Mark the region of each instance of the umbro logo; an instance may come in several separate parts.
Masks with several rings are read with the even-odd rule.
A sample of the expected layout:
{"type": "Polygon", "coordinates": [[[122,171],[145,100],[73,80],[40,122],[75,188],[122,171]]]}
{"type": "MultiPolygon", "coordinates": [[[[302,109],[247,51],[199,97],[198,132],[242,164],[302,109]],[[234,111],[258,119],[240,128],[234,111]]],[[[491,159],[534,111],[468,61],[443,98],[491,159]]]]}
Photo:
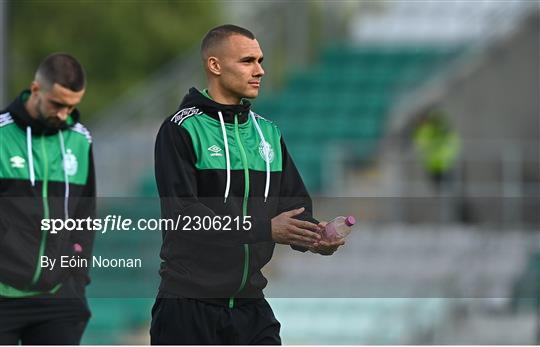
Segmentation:
{"type": "Polygon", "coordinates": [[[223,156],[222,152],[221,154],[222,149],[216,145],[212,145],[212,146],[208,148],[208,151],[213,152],[209,155],[212,156],[223,156]]]}
{"type": "Polygon", "coordinates": [[[24,168],[25,166],[25,159],[19,156],[10,157],[11,167],[16,168],[24,168]]]}

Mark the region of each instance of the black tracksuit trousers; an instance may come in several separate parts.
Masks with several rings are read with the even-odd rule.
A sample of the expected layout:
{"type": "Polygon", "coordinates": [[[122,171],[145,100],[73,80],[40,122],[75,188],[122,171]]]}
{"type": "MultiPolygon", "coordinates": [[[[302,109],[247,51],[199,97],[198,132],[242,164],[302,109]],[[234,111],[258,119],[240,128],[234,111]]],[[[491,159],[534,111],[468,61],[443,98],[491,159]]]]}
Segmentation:
{"type": "Polygon", "coordinates": [[[279,335],[280,324],[276,319],[271,308],[265,299],[258,299],[231,309],[225,306],[210,303],[194,299],[177,298],[160,294],[156,300],[152,310],[151,339],[151,345],[281,345],[281,340],[279,335]]]}
{"type": "Polygon", "coordinates": [[[91,314],[85,298],[71,293],[66,297],[65,289],[61,289],[58,295],[50,295],[45,297],[23,298],[0,298],[0,345],[78,345],[91,314]]]}

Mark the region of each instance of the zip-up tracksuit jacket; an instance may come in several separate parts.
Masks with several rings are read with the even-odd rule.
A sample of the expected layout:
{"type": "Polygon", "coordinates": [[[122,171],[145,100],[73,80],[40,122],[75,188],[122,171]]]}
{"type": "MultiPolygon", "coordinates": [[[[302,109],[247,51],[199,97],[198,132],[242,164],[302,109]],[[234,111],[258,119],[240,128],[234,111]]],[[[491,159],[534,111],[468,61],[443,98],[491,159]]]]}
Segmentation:
{"type": "MultiPolygon", "coordinates": [[[[296,218],[318,223],[312,216],[312,202],[300,176],[287,150],[280,131],[275,124],[251,111],[249,102],[244,99],[241,105],[222,105],[211,100],[207,93],[191,88],[181,104],[179,111],[166,119],[162,125],[157,136],[155,151],[155,170],[163,217],[177,220],[180,214],[182,222],[178,230],[163,231],[162,262],[160,271],[162,292],[185,298],[193,298],[216,303],[231,307],[263,296],[262,290],[268,284],[260,269],[270,261],[275,246],[271,234],[271,219],[283,212],[305,206],[305,212],[296,218]],[[226,225],[224,216],[229,216],[241,222],[226,225]],[[207,222],[216,220],[223,222],[221,226],[207,222]],[[241,223],[247,215],[251,225],[241,223]],[[198,221],[206,220],[197,232],[198,221]]],[[[294,248],[301,251],[306,249],[294,248]]]]}
{"type": "Polygon", "coordinates": [[[95,179],[91,140],[91,136],[87,129],[79,122],[79,113],[76,109],[71,113],[65,126],[60,129],[52,129],[29,115],[24,105],[31,91],[24,91],[5,110],[0,112],[0,297],[28,297],[43,294],[55,294],[71,275],[77,288],[82,291],[89,281],[87,268],[63,268],[59,266],[61,256],[90,258],[95,233],[88,231],[73,231],[62,230],[54,235],[40,226],[43,218],[80,218],[95,217],[95,179]],[[40,266],[41,255],[57,260],[53,271],[40,266]]]}

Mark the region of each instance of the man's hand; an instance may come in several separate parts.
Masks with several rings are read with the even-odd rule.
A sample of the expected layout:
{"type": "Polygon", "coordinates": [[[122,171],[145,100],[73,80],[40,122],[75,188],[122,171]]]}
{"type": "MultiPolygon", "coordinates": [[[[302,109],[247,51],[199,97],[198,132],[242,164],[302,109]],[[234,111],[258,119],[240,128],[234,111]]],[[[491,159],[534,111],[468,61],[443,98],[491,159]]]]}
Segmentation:
{"type": "Polygon", "coordinates": [[[276,243],[283,244],[294,245],[309,248],[318,242],[322,237],[318,234],[319,226],[310,222],[294,219],[293,217],[302,213],[306,209],[303,207],[298,209],[284,212],[271,219],[272,238],[276,243]]]}
{"type": "MultiPolygon", "coordinates": [[[[311,252],[323,255],[331,255],[341,246],[345,244],[345,239],[339,239],[334,241],[326,241],[322,240],[313,244],[314,245],[308,248],[311,252]]],[[[321,221],[318,226],[321,230],[325,228],[328,222],[321,221]]]]}

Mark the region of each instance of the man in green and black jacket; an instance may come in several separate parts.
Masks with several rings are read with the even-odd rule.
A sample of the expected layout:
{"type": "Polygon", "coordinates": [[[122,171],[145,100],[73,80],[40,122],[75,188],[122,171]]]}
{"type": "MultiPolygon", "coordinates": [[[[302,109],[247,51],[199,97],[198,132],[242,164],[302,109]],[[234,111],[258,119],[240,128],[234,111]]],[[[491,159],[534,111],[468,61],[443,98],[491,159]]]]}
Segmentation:
{"type": "Polygon", "coordinates": [[[311,199],[289,154],[278,127],[270,121],[254,113],[247,98],[256,98],[264,71],[261,64],[264,57],[257,41],[249,30],[231,25],[225,25],[212,29],[203,39],[201,51],[208,80],[208,89],[200,91],[192,87],[181,103],[179,111],[166,119],[157,135],[155,151],[156,180],[161,199],[162,217],[181,221],[177,230],[164,231],[163,237],[160,293],[152,310],[151,343],[157,344],[280,344],[280,326],[262,292],[267,282],[260,269],[271,260],[275,243],[290,244],[294,249],[330,255],[345,241],[326,242],[320,240],[319,230],[326,224],[313,219],[311,199]]]}
{"type": "Polygon", "coordinates": [[[84,219],[95,216],[95,177],[90,133],[79,121],[79,112],[75,107],[81,100],[85,91],[85,76],[83,68],[74,57],[63,53],[55,53],[47,57],[39,66],[30,90],[25,90],[4,110],[0,112],[0,344],[78,344],[90,315],[85,296],[85,287],[89,282],[88,267],[61,267],[60,260],[91,258],[94,235],[91,231],[72,231],[62,230],[54,234],[42,226],[42,219],[84,219]],[[44,266],[43,259],[55,260],[55,267],[44,266]]]}

